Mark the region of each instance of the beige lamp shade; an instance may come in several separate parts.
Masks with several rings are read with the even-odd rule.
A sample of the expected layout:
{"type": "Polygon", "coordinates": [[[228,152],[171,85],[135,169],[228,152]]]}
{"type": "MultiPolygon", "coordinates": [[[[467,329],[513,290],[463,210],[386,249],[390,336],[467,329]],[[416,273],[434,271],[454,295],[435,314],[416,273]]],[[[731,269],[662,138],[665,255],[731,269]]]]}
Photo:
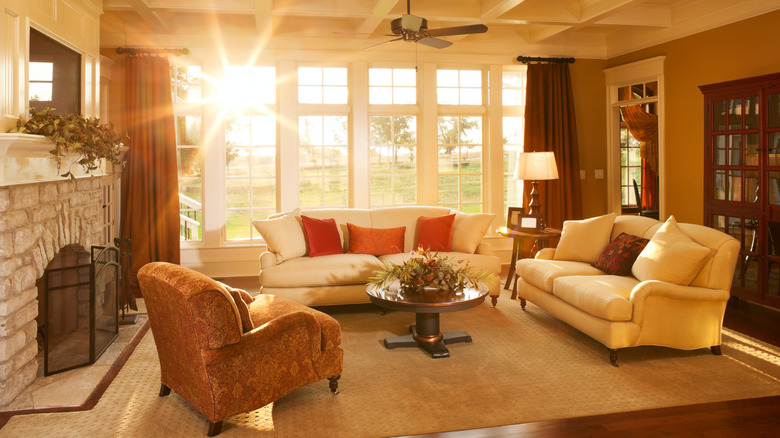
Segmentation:
{"type": "Polygon", "coordinates": [[[514,175],[514,179],[535,181],[542,180],[551,180],[559,178],[554,156],[554,152],[530,152],[526,153],[518,153],[514,175]]]}

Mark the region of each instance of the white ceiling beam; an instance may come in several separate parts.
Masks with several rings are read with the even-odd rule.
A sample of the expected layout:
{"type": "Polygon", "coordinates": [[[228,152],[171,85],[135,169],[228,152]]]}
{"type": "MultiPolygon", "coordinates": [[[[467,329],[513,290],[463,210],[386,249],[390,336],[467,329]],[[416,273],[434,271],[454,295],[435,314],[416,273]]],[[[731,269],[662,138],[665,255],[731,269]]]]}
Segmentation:
{"type": "Polygon", "coordinates": [[[604,25],[636,26],[655,27],[668,27],[672,26],[672,14],[671,10],[668,6],[660,5],[640,5],[629,9],[618,11],[594,22],[595,24],[604,25]]]}
{"type": "Polygon", "coordinates": [[[481,7],[481,18],[482,22],[487,22],[495,19],[509,11],[525,1],[526,0],[491,0],[483,3],[481,7]]]}
{"type": "Polygon", "coordinates": [[[157,33],[169,33],[168,26],[160,17],[157,12],[151,9],[144,0],[126,0],[126,2],[131,9],[135,12],[157,33]]]}
{"type": "Polygon", "coordinates": [[[580,19],[581,23],[591,23],[615,13],[620,9],[633,4],[636,5],[645,1],[646,0],[600,0],[590,4],[582,9],[581,15],[580,19]]]}
{"type": "Polygon", "coordinates": [[[272,0],[254,0],[255,16],[255,24],[258,35],[266,34],[269,35],[273,32],[272,7],[272,0]]]}
{"type": "MultiPolygon", "coordinates": [[[[361,34],[370,34],[375,32],[380,24],[388,15],[392,9],[400,0],[379,0],[376,4],[371,12],[371,15],[364,20],[358,29],[357,32],[361,34]]],[[[358,35],[358,37],[364,38],[369,35],[358,35]]]]}

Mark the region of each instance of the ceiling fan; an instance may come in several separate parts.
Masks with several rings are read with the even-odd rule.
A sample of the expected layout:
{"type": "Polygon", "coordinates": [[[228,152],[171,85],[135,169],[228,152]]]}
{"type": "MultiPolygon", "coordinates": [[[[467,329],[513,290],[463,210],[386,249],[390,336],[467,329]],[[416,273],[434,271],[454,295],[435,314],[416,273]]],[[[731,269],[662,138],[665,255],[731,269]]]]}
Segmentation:
{"type": "Polygon", "coordinates": [[[422,44],[439,49],[449,47],[453,43],[448,41],[436,38],[443,36],[483,33],[489,29],[483,24],[479,24],[433,29],[428,29],[428,23],[426,19],[421,17],[415,16],[410,14],[410,0],[407,0],[407,13],[391,21],[391,34],[386,34],[386,36],[396,36],[398,37],[366,48],[364,49],[368,49],[391,42],[403,40],[422,44]]]}

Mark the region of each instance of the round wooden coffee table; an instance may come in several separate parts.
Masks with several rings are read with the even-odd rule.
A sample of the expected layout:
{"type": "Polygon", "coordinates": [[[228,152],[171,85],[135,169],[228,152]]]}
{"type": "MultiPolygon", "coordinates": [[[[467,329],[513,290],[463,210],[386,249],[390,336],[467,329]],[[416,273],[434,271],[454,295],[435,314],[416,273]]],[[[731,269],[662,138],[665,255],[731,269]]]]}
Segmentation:
{"type": "Polygon", "coordinates": [[[440,313],[460,311],[471,308],[483,303],[488,293],[487,288],[481,289],[466,288],[462,292],[441,294],[433,291],[429,292],[417,292],[405,293],[399,290],[380,288],[370,285],[366,288],[370,299],[375,304],[385,309],[415,312],[416,316],[416,324],[409,327],[410,335],[385,338],[384,344],[387,349],[407,347],[419,347],[427,352],[434,358],[441,358],[450,357],[446,344],[462,342],[472,342],[472,337],[465,332],[440,332],[440,313]]]}

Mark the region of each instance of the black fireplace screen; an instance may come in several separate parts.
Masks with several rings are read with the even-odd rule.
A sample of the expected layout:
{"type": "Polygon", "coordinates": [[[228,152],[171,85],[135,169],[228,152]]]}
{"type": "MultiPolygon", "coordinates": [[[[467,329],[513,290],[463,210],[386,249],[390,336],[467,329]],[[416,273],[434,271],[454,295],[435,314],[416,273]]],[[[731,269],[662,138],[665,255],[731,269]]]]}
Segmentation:
{"type": "Polygon", "coordinates": [[[62,248],[45,270],[42,279],[42,318],[40,330],[44,357],[44,375],[46,376],[94,363],[118,335],[118,295],[120,284],[119,250],[116,246],[92,247],[90,253],[78,245],[69,245],[62,248]]]}

